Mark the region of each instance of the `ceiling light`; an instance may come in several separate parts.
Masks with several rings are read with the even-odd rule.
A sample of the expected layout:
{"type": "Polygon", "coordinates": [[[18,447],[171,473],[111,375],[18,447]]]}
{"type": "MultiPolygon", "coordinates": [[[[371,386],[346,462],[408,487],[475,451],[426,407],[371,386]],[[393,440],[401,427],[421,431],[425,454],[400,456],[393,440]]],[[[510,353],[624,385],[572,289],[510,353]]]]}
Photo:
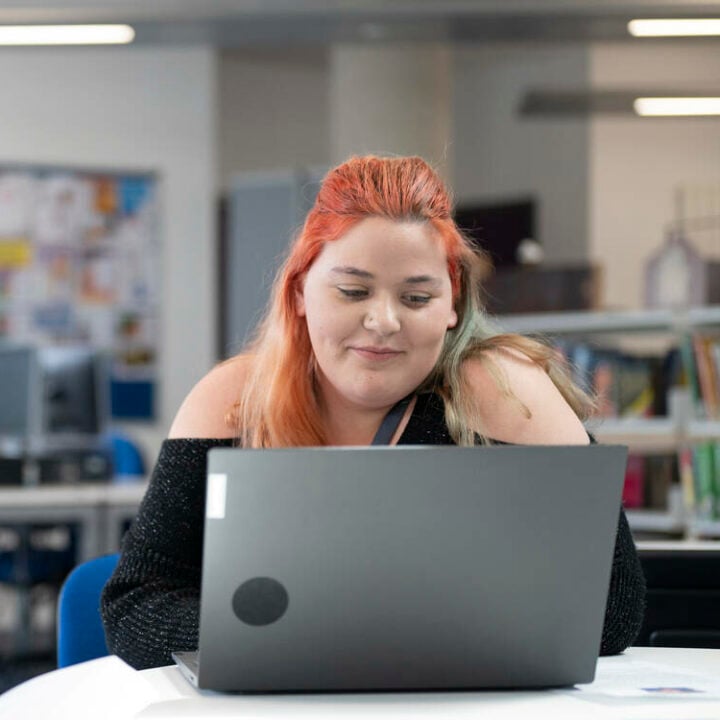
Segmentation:
{"type": "Polygon", "coordinates": [[[633,106],[636,113],[643,116],[697,116],[720,115],[720,97],[641,97],[634,101],[633,106]]]}
{"type": "Polygon", "coordinates": [[[83,45],[106,44],[126,44],[132,42],[135,36],[135,30],[130,25],[30,25],[16,26],[0,25],[0,45],[14,46],[27,45],[83,45]]]}
{"type": "Polygon", "coordinates": [[[628,31],[635,37],[671,37],[694,36],[711,36],[720,35],[720,19],[636,19],[628,22],[628,31]]]}

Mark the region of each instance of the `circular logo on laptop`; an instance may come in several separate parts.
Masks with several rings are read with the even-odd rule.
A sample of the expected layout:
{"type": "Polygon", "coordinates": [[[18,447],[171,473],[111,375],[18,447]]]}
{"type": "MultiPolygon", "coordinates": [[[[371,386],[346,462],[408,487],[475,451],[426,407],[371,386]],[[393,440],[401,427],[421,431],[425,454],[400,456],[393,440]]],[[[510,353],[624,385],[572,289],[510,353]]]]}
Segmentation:
{"type": "Polygon", "coordinates": [[[255,577],[246,581],[239,586],[233,595],[232,604],[234,614],[244,623],[254,626],[261,626],[271,624],[281,618],[286,612],[289,602],[288,594],[284,586],[277,580],[267,577],[255,577]]]}

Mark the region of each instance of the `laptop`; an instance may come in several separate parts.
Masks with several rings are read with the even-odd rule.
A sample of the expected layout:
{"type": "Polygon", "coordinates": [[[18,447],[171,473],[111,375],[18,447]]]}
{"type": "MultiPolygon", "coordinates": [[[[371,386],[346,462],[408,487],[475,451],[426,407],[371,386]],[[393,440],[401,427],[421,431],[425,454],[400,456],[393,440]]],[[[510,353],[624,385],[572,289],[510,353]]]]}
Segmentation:
{"type": "Polygon", "coordinates": [[[209,452],[198,652],[172,654],[184,674],[198,688],[222,691],[259,692],[486,689],[560,687],[593,681],[600,644],[627,456],[625,446],[593,445],[589,446],[395,446],[262,449],[215,448],[209,452]]]}

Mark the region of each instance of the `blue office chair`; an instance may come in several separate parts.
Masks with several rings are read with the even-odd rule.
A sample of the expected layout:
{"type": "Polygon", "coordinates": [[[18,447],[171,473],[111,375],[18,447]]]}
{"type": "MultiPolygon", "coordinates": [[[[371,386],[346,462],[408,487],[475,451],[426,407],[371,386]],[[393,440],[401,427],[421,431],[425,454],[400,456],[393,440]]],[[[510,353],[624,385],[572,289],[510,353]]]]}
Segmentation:
{"type": "Polygon", "coordinates": [[[119,553],[99,557],[77,565],[66,578],[62,586],[58,601],[57,624],[57,663],[60,668],[109,655],[99,609],[101,591],[119,561],[119,553]]]}
{"type": "Polygon", "coordinates": [[[119,431],[114,430],[106,433],[104,437],[104,442],[112,454],[114,473],[115,476],[144,476],[146,473],[146,464],[141,451],[137,445],[130,437],[119,431]]]}

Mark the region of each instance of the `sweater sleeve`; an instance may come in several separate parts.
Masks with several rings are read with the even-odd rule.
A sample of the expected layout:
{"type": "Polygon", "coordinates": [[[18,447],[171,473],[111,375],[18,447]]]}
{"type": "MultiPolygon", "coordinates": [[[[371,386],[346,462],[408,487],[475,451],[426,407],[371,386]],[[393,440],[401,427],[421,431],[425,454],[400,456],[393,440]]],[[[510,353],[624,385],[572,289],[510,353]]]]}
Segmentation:
{"type": "MultiPolygon", "coordinates": [[[[624,511],[621,506],[612,563],[611,575],[601,640],[600,655],[611,655],[620,653],[634,642],[641,629],[645,611],[646,583],[629,525],[624,511]]],[[[597,444],[597,440],[592,433],[588,433],[591,444],[597,444]]]]}
{"type": "Polygon", "coordinates": [[[120,560],[101,597],[101,611],[109,650],[137,669],[141,669],[171,664],[170,651],[197,649],[207,455],[209,448],[231,444],[230,440],[173,439],[163,443],[146,492],[136,517],[123,540],[120,560]]]}
{"type": "Polygon", "coordinates": [[[633,643],[641,628],[644,616],[646,586],[643,573],[625,513],[621,508],[612,565],[612,569],[600,649],[600,655],[618,654],[633,643]]]}

